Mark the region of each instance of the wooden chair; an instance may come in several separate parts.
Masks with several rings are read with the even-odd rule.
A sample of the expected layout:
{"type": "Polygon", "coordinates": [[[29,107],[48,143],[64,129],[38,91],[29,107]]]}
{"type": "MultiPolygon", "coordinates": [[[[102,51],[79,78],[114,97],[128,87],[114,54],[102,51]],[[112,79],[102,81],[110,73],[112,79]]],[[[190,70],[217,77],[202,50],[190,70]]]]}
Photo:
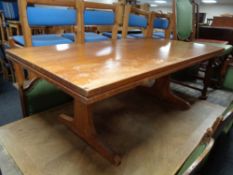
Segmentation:
{"type": "Polygon", "coordinates": [[[32,35],[32,28],[34,27],[47,26],[45,27],[62,26],[72,26],[76,25],[76,9],[55,8],[51,6],[58,4],[60,6],[65,6],[67,5],[75,8],[75,1],[70,1],[66,3],[62,3],[62,2],[58,0],[50,3],[42,0],[37,1],[29,0],[23,0],[19,1],[19,5],[20,21],[23,33],[23,36],[13,36],[11,42],[12,47],[16,46],[21,47],[40,46],[44,46],[60,44],[68,44],[72,43],[72,41],[59,35],[54,34],[42,35],[32,35]],[[29,2],[31,4],[37,4],[48,5],[51,7],[44,7],[28,6],[29,2]]]}
{"type": "Polygon", "coordinates": [[[122,33],[122,37],[123,39],[130,38],[151,38],[151,31],[153,27],[152,20],[152,13],[148,11],[133,7],[130,5],[126,5],[125,8],[124,13],[123,24],[122,33]],[[132,33],[128,34],[128,31],[129,27],[138,28],[143,33],[132,33]]]}
{"type": "Polygon", "coordinates": [[[15,78],[13,68],[10,62],[6,59],[5,54],[5,46],[2,42],[0,45],[0,63],[1,69],[3,76],[4,79],[7,80],[14,82],[15,82],[15,78]]]}
{"type": "Polygon", "coordinates": [[[12,36],[15,34],[19,35],[20,33],[21,35],[21,28],[19,20],[19,17],[18,4],[17,0],[4,0],[0,3],[2,3],[4,16],[5,18],[6,30],[7,36],[7,40],[12,36]]]}
{"type": "Polygon", "coordinates": [[[114,40],[117,38],[117,34],[119,26],[120,16],[120,5],[119,3],[115,4],[108,4],[100,3],[88,2],[81,0],[77,0],[77,8],[78,12],[77,17],[78,21],[77,26],[77,36],[73,33],[65,33],[63,36],[77,42],[77,43],[92,42],[104,41],[109,40],[109,38],[103,35],[98,34],[93,32],[85,32],[85,26],[101,26],[112,27],[112,34],[111,39],[114,40]]]}
{"type": "Polygon", "coordinates": [[[156,39],[165,39],[163,38],[169,39],[173,39],[172,30],[173,26],[172,19],[172,14],[167,14],[155,12],[152,12],[153,29],[152,30],[152,37],[156,39]]]}
{"type": "MultiPolygon", "coordinates": [[[[176,39],[186,41],[194,41],[195,43],[195,14],[194,16],[195,8],[196,4],[192,1],[182,0],[173,0],[173,4],[174,26],[173,31],[174,35],[174,39],[176,39]]],[[[213,63],[215,58],[211,59],[207,64],[205,63],[204,77],[200,77],[196,75],[194,76],[197,78],[202,80],[203,82],[203,88],[198,88],[184,83],[179,81],[175,80],[173,82],[192,88],[196,90],[201,91],[202,95],[199,97],[202,99],[206,99],[207,97],[207,92],[209,85],[210,87],[211,74],[212,68],[214,64],[213,63]]],[[[224,49],[222,56],[228,56],[232,51],[232,46],[223,44],[205,42],[201,44],[204,44],[219,47],[224,49]]],[[[197,68],[193,67],[191,69],[187,69],[183,72],[179,74],[178,73],[178,78],[181,74],[185,75],[194,73],[197,74],[199,66],[195,67],[197,68]]],[[[197,42],[200,43],[202,42],[197,42]]]]}
{"type": "MultiPolygon", "coordinates": [[[[117,34],[117,39],[122,39],[128,38],[132,39],[137,38],[151,37],[149,33],[152,27],[151,18],[151,12],[134,7],[130,5],[125,5],[124,10],[124,14],[119,16],[123,16],[123,21],[122,32],[117,34]],[[128,33],[129,28],[130,28],[137,31],[128,33]]],[[[112,37],[112,33],[110,32],[103,32],[103,35],[110,38],[112,37]]]]}
{"type": "Polygon", "coordinates": [[[185,161],[178,171],[177,171],[176,175],[192,175],[197,174],[198,171],[201,167],[207,158],[209,154],[213,147],[215,140],[211,137],[212,133],[208,130],[205,134],[202,139],[198,145],[190,155],[185,161]]]}
{"type": "MultiPolygon", "coordinates": [[[[75,1],[63,1],[59,0],[53,1],[37,0],[39,1],[29,0],[19,0],[19,6],[20,18],[23,34],[23,36],[14,36],[11,41],[11,46],[14,47],[48,46],[48,45],[65,44],[69,44],[74,42],[59,35],[54,34],[44,35],[32,35],[32,27],[43,26],[65,26],[69,25],[73,26],[76,25],[76,5],[75,1]],[[51,7],[44,7],[28,6],[29,3],[33,4],[47,5],[51,7]],[[50,6],[59,6],[72,7],[72,9],[60,8],[54,8],[50,6]]],[[[46,110],[50,108],[67,102],[73,99],[68,95],[59,89],[55,86],[44,80],[38,79],[36,75],[29,72],[28,79],[19,76],[21,71],[25,72],[24,68],[18,65],[19,64],[14,64],[14,68],[20,94],[22,107],[24,116],[28,116],[35,113],[46,110]]]]}
{"type": "Polygon", "coordinates": [[[2,10],[0,8],[0,29],[1,43],[5,43],[6,39],[5,36],[5,32],[4,19],[4,15],[2,10]]]}

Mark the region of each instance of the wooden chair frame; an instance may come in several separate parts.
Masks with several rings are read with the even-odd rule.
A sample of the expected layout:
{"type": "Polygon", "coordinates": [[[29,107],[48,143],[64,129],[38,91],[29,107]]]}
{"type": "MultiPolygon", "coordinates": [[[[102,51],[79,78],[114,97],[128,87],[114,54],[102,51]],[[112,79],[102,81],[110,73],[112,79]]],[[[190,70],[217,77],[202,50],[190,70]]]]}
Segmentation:
{"type": "Polygon", "coordinates": [[[3,24],[4,26],[4,16],[3,11],[0,11],[0,29],[1,39],[1,43],[5,43],[6,40],[5,35],[5,30],[3,24]]]}
{"type": "Polygon", "coordinates": [[[77,19],[78,23],[77,28],[76,43],[80,43],[81,44],[85,42],[85,30],[84,15],[84,11],[87,9],[95,9],[108,10],[112,10],[114,13],[115,11],[115,21],[112,30],[112,40],[116,40],[120,22],[121,15],[120,15],[121,8],[120,10],[121,5],[120,3],[114,4],[107,4],[91,2],[86,2],[83,0],[77,0],[76,3],[76,7],[78,11],[77,19]]]}
{"type": "MultiPolygon", "coordinates": [[[[207,99],[207,95],[208,87],[210,86],[211,82],[211,77],[213,70],[212,66],[216,57],[206,61],[207,63],[205,71],[201,71],[204,72],[206,72],[205,73],[204,77],[196,76],[194,77],[203,81],[203,88],[199,88],[176,80],[172,80],[174,83],[179,84],[186,87],[196,90],[201,92],[201,96],[198,98],[205,100],[207,99]]],[[[198,4],[194,1],[196,0],[190,0],[190,2],[192,5],[192,11],[193,17],[192,28],[193,30],[191,34],[189,39],[186,41],[190,42],[191,40],[191,42],[195,40],[197,26],[196,25],[196,14],[195,14],[198,4]]],[[[177,35],[176,24],[176,18],[177,14],[176,7],[176,0],[173,0],[173,7],[172,5],[173,11],[173,29],[174,39],[177,40],[179,39],[177,35]]]]}
{"type": "Polygon", "coordinates": [[[152,30],[148,31],[150,32],[149,35],[152,36],[153,34],[154,27],[153,26],[154,20],[156,20],[156,18],[163,18],[168,20],[169,21],[169,25],[167,29],[164,29],[165,33],[165,39],[170,39],[170,37],[173,27],[173,15],[171,14],[165,14],[156,12],[152,12],[152,18],[151,16],[152,22],[151,21],[152,25],[152,30]]]}
{"type": "MultiPolygon", "coordinates": [[[[76,1],[74,0],[65,0],[67,1],[61,0],[55,0],[51,1],[43,0],[20,0],[19,3],[19,7],[20,21],[22,29],[24,39],[25,43],[25,47],[31,47],[32,45],[32,29],[29,25],[28,23],[27,12],[27,5],[30,4],[48,5],[51,6],[64,6],[69,7],[76,8],[76,1]]],[[[13,63],[18,88],[20,96],[21,104],[22,108],[23,116],[26,117],[28,112],[26,107],[25,92],[29,91],[33,84],[38,80],[37,75],[31,72],[28,72],[28,79],[25,78],[24,73],[24,67],[23,67],[16,63],[13,63]]],[[[9,44],[11,48],[16,47],[21,48],[24,46],[18,45],[12,38],[9,40],[9,44]]]]}
{"type": "MultiPolygon", "coordinates": [[[[28,23],[27,10],[27,5],[30,4],[48,5],[51,6],[64,6],[69,7],[76,8],[76,1],[74,0],[65,0],[67,1],[57,0],[50,1],[44,0],[20,0],[19,3],[19,9],[20,21],[24,38],[25,43],[25,47],[31,47],[32,45],[32,29],[29,25],[28,23]]],[[[11,42],[11,46],[12,46],[21,47],[15,43],[12,40],[11,42]]]]}
{"type": "MultiPolygon", "coordinates": [[[[20,20],[25,43],[25,47],[31,47],[32,45],[32,28],[29,26],[28,22],[27,13],[27,4],[36,4],[54,6],[62,6],[71,7],[79,10],[77,14],[77,19],[79,22],[79,26],[77,23],[75,27],[78,30],[75,30],[76,38],[76,43],[84,43],[84,18],[83,14],[85,9],[108,9],[115,11],[116,15],[115,24],[114,22],[113,30],[115,34],[114,33],[113,39],[117,39],[118,25],[118,18],[117,14],[118,14],[119,5],[117,4],[114,5],[97,3],[89,2],[85,2],[81,0],[55,0],[51,1],[43,0],[20,0],[19,2],[19,6],[20,20]]],[[[28,79],[26,79],[23,75],[22,77],[24,71],[24,67],[16,63],[14,63],[14,69],[16,77],[18,89],[20,94],[21,104],[22,106],[23,116],[27,116],[27,112],[25,96],[25,92],[27,92],[33,85],[38,79],[37,75],[31,72],[29,72],[28,79]]],[[[13,47],[24,47],[17,44],[11,38],[10,42],[10,46],[13,47]]]]}
{"type": "Polygon", "coordinates": [[[183,174],[184,175],[190,175],[194,174],[196,170],[204,160],[206,157],[210,152],[214,145],[215,140],[212,138],[212,134],[213,134],[209,128],[206,132],[198,145],[203,144],[203,143],[207,145],[205,149],[199,156],[187,169],[183,174]]]}
{"type": "Polygon", "coordinates": [[[152,20],[152,14],[151,12],[140,9],[133,7],[130,5],[126,5],[124,11],[123,23],[122,36],[123,39],[127,38],[129,25],[128,26],[129,21],[129,17],[130,13],[133,13],[144,16],[148,19],[147,27],[144,31],[144,34],[145,38],[151,38],[152,36],[153,25],[152,20]]]}

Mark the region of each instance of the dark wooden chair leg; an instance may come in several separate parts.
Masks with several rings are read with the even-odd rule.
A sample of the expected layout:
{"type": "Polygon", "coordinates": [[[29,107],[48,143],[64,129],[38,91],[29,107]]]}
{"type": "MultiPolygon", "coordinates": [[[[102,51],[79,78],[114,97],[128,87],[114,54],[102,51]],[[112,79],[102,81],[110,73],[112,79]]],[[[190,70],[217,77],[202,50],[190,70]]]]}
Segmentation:
{"type": "Polygon", "coordinates": [[[98,137],[95,128],[93,121],[91,110],[91,105],[82,103],[79,99],[75,99],[74,106],[74,118],[64,115],[65,114],[60,115],[60,121],[70,128],[73,132],[83,139],[86,142],[94,149],[109,161],[114,165],[118,166],[121,162],[121,158],[105,145],[102,142],[98,137]]]}
{"type": "Polygon", "coordinates": [[[201,96],[199,98],[203,100],[206,100],[207,98],[207,94],[209,86],[210,86],[211,78],[213,70],[212,66],[213,62],[213,59],[209,60],[207,65],[205,74],[203,84],[203,88],[201,92],[201,96]]]}

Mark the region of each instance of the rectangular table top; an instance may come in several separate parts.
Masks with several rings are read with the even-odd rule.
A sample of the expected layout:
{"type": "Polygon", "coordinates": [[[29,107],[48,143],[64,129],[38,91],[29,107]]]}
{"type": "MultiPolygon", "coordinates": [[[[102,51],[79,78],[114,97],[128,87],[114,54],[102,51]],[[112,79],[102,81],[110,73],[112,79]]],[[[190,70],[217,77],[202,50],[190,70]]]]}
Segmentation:
{"type": "Polygon", "coordinates": [[[15,49],[11,49],[7,51],[7,57],[12,60],[19,63],[27,68],[32,70],[42,76],[60,83],[66,88],[70,88],[80,95],[86,98],[100,94],[102,94],[125,85],[134,84],[139,84],[149,78],[158,78],[181,69],[211,58],[221,53],[224,50],[219,48],[196,43],[188,42],[165,40],[143,39],[129,39],[125,40],[119,40],[115,42],[107,41],[93,43],[89,43],[81,45],[75,44],[67,45],[69,44],[43,47],[35,47],[15,49]]]}

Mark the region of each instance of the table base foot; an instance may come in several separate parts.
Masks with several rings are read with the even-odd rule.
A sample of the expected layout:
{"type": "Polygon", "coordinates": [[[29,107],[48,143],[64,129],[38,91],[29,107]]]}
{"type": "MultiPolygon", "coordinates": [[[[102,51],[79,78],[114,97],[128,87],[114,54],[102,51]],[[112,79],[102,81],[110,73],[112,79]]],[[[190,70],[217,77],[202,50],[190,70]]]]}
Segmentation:
{"type": "Polygon", "coordinates": [[[77,100],[75,100],[75,112],[74,117],[66,116],[68,115],[62,114],[60,115],[59,120],[69,128],[73,132],[79,136],[81,138],[94,149],[101,155],[109,161],[115,166],[120,165],[121,161],[121,160],[120,156],[116,154],[109,148],[98,138],[93,121],[91,113],[90,106],[86,104],[84,104],[77,100]]]}
{"type": "Polygon", "coordinates": [[[144,90],[151,94],[155,96],[159,99],[165,102],[169,103],[169,105],[171,105],[183,110],[186,110],[190,108],[191,106],[189,102],[185,100],[180,97],[179,97],[172,92],[170,88],[170,80],[169,76],[165,76],[165,77],[160,78],[156,80],[155,84],[151,87],[149,88],[145,88],[143,87],[144,90]]]}

